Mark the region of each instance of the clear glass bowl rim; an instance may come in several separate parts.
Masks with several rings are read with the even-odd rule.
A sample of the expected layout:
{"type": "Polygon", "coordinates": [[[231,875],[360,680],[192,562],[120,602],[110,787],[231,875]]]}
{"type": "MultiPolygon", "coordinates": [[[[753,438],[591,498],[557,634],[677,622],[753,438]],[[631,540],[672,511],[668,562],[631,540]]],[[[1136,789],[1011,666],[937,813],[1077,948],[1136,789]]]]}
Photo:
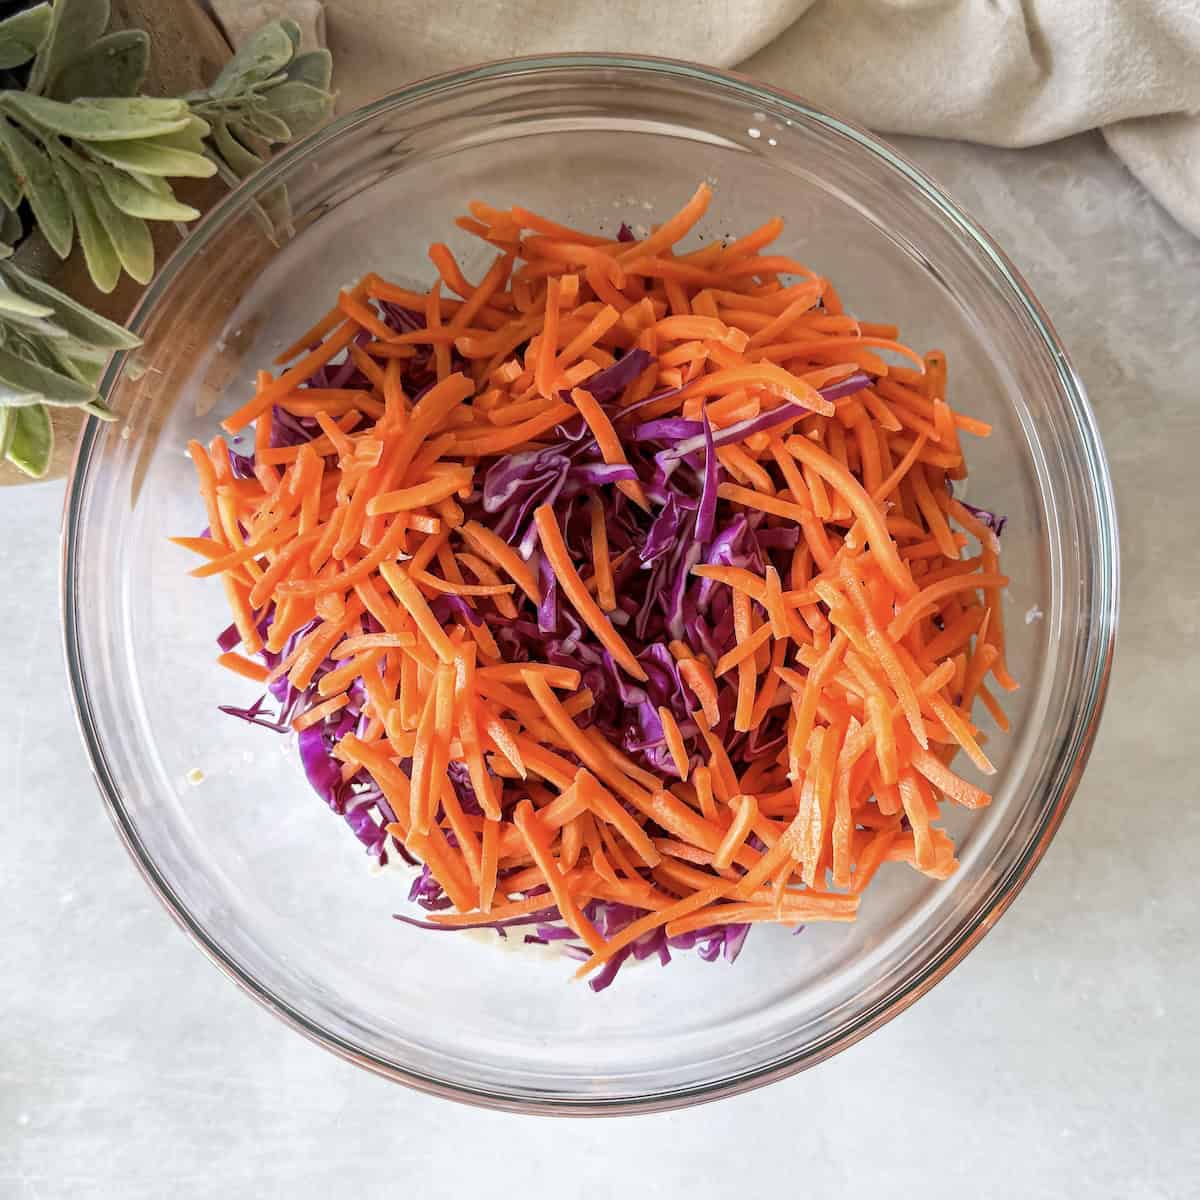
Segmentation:
{"type": "MultiPolygon", "coordinates": [[[[617,1100],[537,1099],[452,1085],[373,1055],[319,1026],[234,963],[178,899],[143,846],[108,768],[94,721],[81,652],[74,567],[87,471],[102,422],[90,418],[81,435],[68,481],[61,539],[60,588],[64,644],[72,702],[95,778],[118,833],[139,870],[172,917],[226,976],[294,1029],[351,1063],[429,1094],[491,1108],[555,1115],[613,1115],[667,1110],[740,1093],[789,1076],[826,1060],[891,1020],[943,979],[982,939],[1021,891],[1060,826],[1088,760],[1099,724],[1111,670],[1118,622],[1119,560],[1115,500],[1105,454],[1085,390],[1044,310],[1004,251],[931,178],[886,143],[856,124],[810,105],[798,96],[731,72],[666,58],[620,54],[567,53],[509,58],[431,76],[387,94],[334,121],[288,149],[222,199],[202,219],[152,280],[127,323],[132,332],[140,330],[171,281],[218,232],[279,178],[349,130],[401,106],[482,83],[500,82],[544,71],[623,69],[719,87],[750,101],[766,101],[850,139],[900,175],[951,225],[964,234],[1023,308],[1056,364],[1060,398],[1068,409],[1087,470],[1086,484],[1096,519],[1093,600],[1087,620],[1094,634],[1082,675],[1075,715],[1058,757],[1059,789],[1045,798],[1038,833],[997,882],[991,898],[911,978],[816,1047],[729,1078],[697,1086],[617,1100]]],[[[119,378],[123,356],[117,355],[107,368],[100,391],[107,399],[119,378]]]]}

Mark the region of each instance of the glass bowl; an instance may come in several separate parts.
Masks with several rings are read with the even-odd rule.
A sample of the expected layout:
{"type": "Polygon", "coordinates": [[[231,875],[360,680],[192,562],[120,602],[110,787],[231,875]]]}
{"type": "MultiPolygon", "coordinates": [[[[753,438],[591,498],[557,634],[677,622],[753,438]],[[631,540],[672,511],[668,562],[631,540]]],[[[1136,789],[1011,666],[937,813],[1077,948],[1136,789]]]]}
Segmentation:
{"type": "Polygon", "coordinates": [[[1007,259],[934,183],[875,138],[790,96],[726,74],[656,59],[566,55],[490,64],[415,84],[342,119],[285,154],[207,215],[148,290],[133,323],[146,344],[109,367],[103,392],[124,423],[86,428],[68,493],[63,570],[65,637],[74,702],[100,787],[133,858],[171,913],[224,971],[291,1025],[359,1065],[443,1096],[527,1111],[593,1113],[669,1107],[738,1091],[814,1064],[861,1038],[926,992],[974,946],[1020,890],[1058,826],[1088,756],[1108,675],[1116,623],[1117,559],[1114,507],[1103,452],[1079,381],[1045,316],[1007,259]],[[781,213],[789,224],[779,248],[834,279],[849,309],[877,321],[900,320],[907,342],[948,352],[952,397],[995,427],[993,437],[969,444],[970,498],[1008,515],[1004,541],[1011,665],[1023,687],[1006,701],[1015,732],[992,737],[995,802],[986,812],[948,812],[962,868],[937,884],[898,864],[880,871],[856,925],[754,930],[736,966],[680,955],[669,967],[631,966],[601,995],[570,981],[570,961],[473,935],[433,935],[390,919],[405,906],[408,879],[389,869],[372,876],[358,843],[307,786],[290,740],[218,715],[217,703],[248,703],[258,689],[215,666],[214,635],[228,623],[220,586],[186,575],[195,560],[165,539],[205,525],[184,442],[209,437],[270,358],[327,307],[336,287],[368,272],[428,283],[427,244],[444,238],[461,251],[469,275],[484,258],[451,224],[470,199],[522,204],[584,229],[650,224],[676,208],[705,177],[717,191],[700,235],[725,238],[781,213]],[[280,213],[284,184],[291,222],[271,230],[280,213]]]}

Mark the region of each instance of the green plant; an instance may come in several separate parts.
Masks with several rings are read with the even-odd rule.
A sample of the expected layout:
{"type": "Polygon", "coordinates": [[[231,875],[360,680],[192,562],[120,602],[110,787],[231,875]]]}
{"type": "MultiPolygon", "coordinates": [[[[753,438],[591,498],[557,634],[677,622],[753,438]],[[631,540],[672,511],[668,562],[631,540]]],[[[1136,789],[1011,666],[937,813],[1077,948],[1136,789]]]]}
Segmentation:
{"type": "Polygon", "coordinates": [[[105,362],[113,351],[136,348],[140,341],[131,333],[15,266],[8,246],[0,244],[0,453],[16,466],[36,478],[46,473],[53,447],[53,434],[48,410],[50,406],[79,407],[90,414],[108,420],[113,416],[99,401],[95,389],[105,362]]]}
{"type": "MultiPolygon", "coordinates": [[[[78,241],[91,279],[102,292],[113,290],[123,270],[141,285],[151,280],[156,262],[148,221],[191,221],[199,211],[176,198],[170,180],[220,175],[232,184],[258,169],[276,146],[315,129],[332,111],[331,60],[327,50],[299,53],[300,29],[288,19],[269,23],[238,51],[208,88],[175,99],[139,96],[150,54],[149,38],[141,29],[109,32],[110,0],[59,0],[38,4],[0,22],[0,81],[17,85],[0,88],[0,255],[6,260],[24,233],[21,215],[26,210],[55,253],[64,259],[78,241]]],[[[0,272],[0,454],[33,476],[46,472],[53,438],[46,405],[78,406],[99,417],[110,416],[95,399],[100,370],[111,351],[136,346],[137,338],[3,260],[0,272]]]]}

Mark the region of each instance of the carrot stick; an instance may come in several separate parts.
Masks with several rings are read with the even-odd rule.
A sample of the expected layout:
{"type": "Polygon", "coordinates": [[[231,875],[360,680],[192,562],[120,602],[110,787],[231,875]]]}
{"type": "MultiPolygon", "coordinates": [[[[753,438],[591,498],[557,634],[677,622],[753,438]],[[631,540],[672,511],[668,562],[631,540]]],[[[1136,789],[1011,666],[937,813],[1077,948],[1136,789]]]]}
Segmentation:
{"type": "Polygon", "coordinates": [[[628,843],[646,865],[652,867],[659,863],[660,856],[640,826],[621,804],[587,771],[582,770],[578,780],[581,794],[598,820],[611,825],[628,843]]]}
{"type": "Polygon", "coordinates": [[[751,831],[758,814],[758,807],[756,799],[753,795],[742,795],[735,798],[734,819],[713,856],[713,866],[718,869],[726,868],[731,865],[737,852],[751,831]]]}
{"type": "Polygon", "coordinates": [[[530,802],[524,799],[515,807],[514,820],[550,891],[564,921],[592,951],[602,950],[606,943],[599,933],[579,908],[570,893],[552,853],[548,833],[538,819],[530,802]]]}
{"type": "Polygon", "coordinates": [[[683,737],[675,718],[670,709],[666,705],[658,707],[657,713],[663,726],[667,747],[681,779],[686,781],[689,773],[689,760],[683,737]]]}
{"type": "Polygon", "coordinates": [[[347,347],[357,333],[357,326],[352,322],[346,321],[318,347],[307,354],[294,366],[285,371],[266,387],[258,391],[254,397],[220,423],[229,434],[235,434],[248,425],[259,415],[301,383],[309,379],[314,373],[347,347]]]}
{"type": "Polygon", "coordinates": [[[255,682],[265,682],[268,674],[267,668],[261,664],[254,662],[235,652],[222,653],[218,658],[217,662],[231,671],[255,682]]]}
{"type": "Polygon", "coordinates": [[[1007,587],[1009,580],[1005,575],[979,573],[946,578],[931,584],[908,599],[889,624],[888,633],[894,638],[902,638],[924,611],[936,607],[938,602],[964,590],[1007,587]]]}
{"type": "Polygon", "coordinates": [[[682,918],[714,901],[726,893],[730,886],[728,883],[721,883],[704,890],[698,891],[665,909],[650,913],[646,916],[633,922],[607,942],[602,950],[595,952],[576,972],[576,978],[582,978],[621,949],[656,928],[682,918]]]}
{"type": "MultiPolygon", "coordinates": [[[[619,439],[608,416],[584,386],[571,391],[572,399],[596,439],[605,462],[611,465],[629,465],[619,439]]],[[[633,480],[624,480],[617,483],[617,488],[647,512],[651,509],[639,482],[633,480]]]]}
{"type": "Polygon", "coordinates": [[[479,910],[484,913],[491,912],[497,881],[498,859],[498,844],[501,822],[498,816],[488,818],[483,826],[479,891],[479,910]]]}
{"type": "Polygon", "coordinates": [[[716,726],[720,719],[719,701],[715,682],[707,665],[694,658],[679,661],[678,668],[682,679],[695,696],[700,705],[709,728],[716,726]]]}
{"type": "Polygon", "coordinates": [[[712,188],[706,183],[702,183],[684,207],[661,225],[657,230],[644,240],[634,243],[620,254],[618,261],[624,262],[658,254],[674,245],[702,218],[712,198],[712,188]]]}
{"type": "Polygon", "coordinates": [[[917,771],[947,797],[967,808],[979,808],[988,805],[992,799],[990,795],[951,772],[939,759],[928,751],[917,750],[912,753],[912,762],[917,771]]]}
{"type": "Polygon", "coordinates": [[[301,731],[324,720],[329,716],[346,706],[349,702],[349,697],[343,693],[316,705],[297,716],[292,722],[292,728],[296,731],[301,731]]]}
{"type": "Polygon", "coordinates": [[[713,796],[712,779],[712,773],[708,767],[699,766],[692,773],[692,780],[695,786],[696,794],[696,801],[700,807],[700,813],[706,821],[716,821],[717,811],[716,801],[713,796]]]}
{"type": "Polygon", "coordinates": [[[647,679],[646,673],[602,610],[588,592],[571,561],[553,509],[550,505],[541,505],[534,514],[542,549],[560,585],[581,619],[592,631],[620,666],[633,678],[642,681],[647,679]]]}

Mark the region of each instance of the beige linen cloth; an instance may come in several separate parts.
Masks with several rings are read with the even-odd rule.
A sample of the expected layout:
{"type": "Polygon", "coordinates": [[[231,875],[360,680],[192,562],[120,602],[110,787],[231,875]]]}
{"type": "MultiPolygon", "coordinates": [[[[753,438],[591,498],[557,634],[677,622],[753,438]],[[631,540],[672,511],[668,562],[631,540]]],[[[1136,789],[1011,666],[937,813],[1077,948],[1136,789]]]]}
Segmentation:
{"type": "Polygon", "coordinates": [[[906,133],[1020,148],[1097,127],[1132,172],[1181,223],[1200,236],[1200,0],[611,0],[324,0],[211,0],[232,40],[269,17],[290,11],[315,38],[324,35],[333,53],[341,111],[423,76],[489,59],[561,51],[620,51],[661,55],[737,69],[883,133],[906,133]]]}

